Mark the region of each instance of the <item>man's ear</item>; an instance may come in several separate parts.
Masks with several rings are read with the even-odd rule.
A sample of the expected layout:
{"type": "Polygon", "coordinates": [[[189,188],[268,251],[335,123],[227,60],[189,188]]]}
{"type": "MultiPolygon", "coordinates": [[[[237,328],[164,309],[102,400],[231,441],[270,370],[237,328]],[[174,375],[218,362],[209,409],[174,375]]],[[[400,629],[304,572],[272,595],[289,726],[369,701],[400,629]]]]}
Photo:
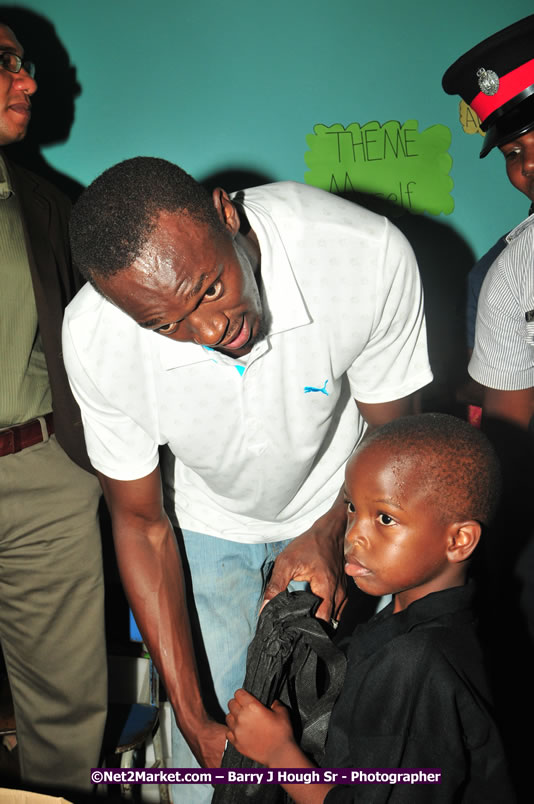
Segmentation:
{"type": "Polygon", "coordinates": [[[234,237],[240,229],[240,220],[239,215],[235,206],[224,189],[217,187],[212,191],[212,197],[215,208],[220,219],[230,235],[234,237]]]}
{"type": "Polygon", "coordinates": [[[481,535],[481,527],[480,523],[474,520],[469,520],[462,522],[452,524],[449,530],[447,544],[447,558],[452,563],[459,563],[470,558],[480,539],[481,535]]]}

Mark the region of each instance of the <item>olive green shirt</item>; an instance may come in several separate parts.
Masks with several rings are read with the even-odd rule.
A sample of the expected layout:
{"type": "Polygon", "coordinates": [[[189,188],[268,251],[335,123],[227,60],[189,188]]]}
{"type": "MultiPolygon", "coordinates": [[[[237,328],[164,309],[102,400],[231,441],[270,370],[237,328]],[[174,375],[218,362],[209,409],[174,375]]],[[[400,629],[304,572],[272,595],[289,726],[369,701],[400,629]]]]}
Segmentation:
{"type": "Polygon", "coordinates": [[[0,155],[0,378],[0,428],[24,422],[50,412],[52,408],[51,394],[45,357],[42,348],[36,307],[18,200],[13,191],[3,159],[0,155]]]}

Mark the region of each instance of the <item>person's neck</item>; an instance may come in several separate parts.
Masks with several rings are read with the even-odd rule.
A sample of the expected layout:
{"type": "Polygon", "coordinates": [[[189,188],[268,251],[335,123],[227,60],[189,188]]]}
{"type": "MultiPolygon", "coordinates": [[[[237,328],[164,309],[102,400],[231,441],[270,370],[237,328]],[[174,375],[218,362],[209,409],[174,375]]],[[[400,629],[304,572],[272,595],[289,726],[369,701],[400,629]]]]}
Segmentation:
{"type": "Polygon", "coordinates": [[[464,586],[467,580],[465,571],[463,570],[455,572],[442,579],[436,579],[433,583],[424,585],[423,587],[410,589],[397,593],[393,597],[394,605],[394,609],[393,613],[398,613],[406,609],[413,603],[433,593],[447,590],[453,588],[464,586]]]}
{"type": "Polygon", "coordinates": [[[244,233],[240,230],[235,237],[236,244],[246,253],[256,278],[258,281],[261,273],[261,251],[258,239],[254,231],[250,227],[246,233],[244,233]]]}

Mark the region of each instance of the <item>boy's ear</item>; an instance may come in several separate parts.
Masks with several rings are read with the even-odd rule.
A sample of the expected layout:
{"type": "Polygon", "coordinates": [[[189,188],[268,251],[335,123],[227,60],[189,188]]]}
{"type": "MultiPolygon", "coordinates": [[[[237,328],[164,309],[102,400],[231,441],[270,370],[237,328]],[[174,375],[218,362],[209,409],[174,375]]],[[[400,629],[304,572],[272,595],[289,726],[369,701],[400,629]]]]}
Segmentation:
{"type": "Polygon", "coordinates": [[[447,558],[452,563],[460,563],[470,558],[480,539],[481,535],[481,527],[480,523],[474,520],[469,520],[462,522],[452,524],[449,530],[447,545],[447,558]]]}

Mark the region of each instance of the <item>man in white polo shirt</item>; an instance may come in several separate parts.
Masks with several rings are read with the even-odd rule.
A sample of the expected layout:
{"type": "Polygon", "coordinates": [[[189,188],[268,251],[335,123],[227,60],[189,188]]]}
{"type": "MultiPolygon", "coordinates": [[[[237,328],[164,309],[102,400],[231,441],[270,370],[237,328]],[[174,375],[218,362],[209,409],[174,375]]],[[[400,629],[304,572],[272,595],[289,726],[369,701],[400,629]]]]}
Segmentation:
{"type": "MultiPolygon", "coordinates": [[[[247,645],[253,635],[267,567],[276,559],[265,600],[293,581],[307,581],[323,601],[318,616],[334,618],[344,598],[342,555],[345,515],[341,490],[345,461],[367,428],[411,411],[411,394],[431,380],[426,348],[422,293],[414,255],[404,238],[388,221],[323,191],[290,182],[250,189],[231,198],[219,187],[211,196],[179,167],[159,159],[137,158],[107,170],[80,197],[70,222],[74,261],[90,281],[68,308],[64,325],[64,356],[71,383],[82,410],[87,446],[110,505],[121,573],[136,619],[162,676],[180,728],[200,763],[218,766],[224,745],[224,727],[214,721],[243,677],[247,645]],[[166,444],[162,459],[168,514],[184,535],[186,586],[191,575],[193,598],[188,601],[202,688],[200,692],[191,642],[180,556],[162,504],[159,447],[166,444]],[[210,706],[210,684],[220,707],[210,706]]],[[[176,741],[173,763],[182,767],[192,764],[179,753],[176,741]]]]}

